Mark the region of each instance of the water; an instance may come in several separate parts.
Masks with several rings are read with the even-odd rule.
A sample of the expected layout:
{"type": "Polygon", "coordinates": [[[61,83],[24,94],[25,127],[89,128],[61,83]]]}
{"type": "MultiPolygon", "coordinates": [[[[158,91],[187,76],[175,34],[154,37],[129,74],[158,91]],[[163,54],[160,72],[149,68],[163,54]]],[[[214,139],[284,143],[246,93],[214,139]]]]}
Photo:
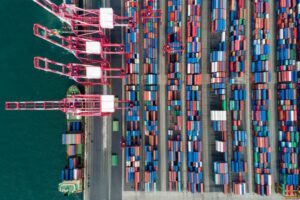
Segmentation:
{"type": "Polygon", "coordinates": [[[78,199],[78,197],[65,197],[58,191],[57,187],[60,180],[60,171],[66,163],[65,158],[65,147],[61,143],[61,135],[65,129],[65,115],[57,111],[48,112],[12,111],[4,111],[4,102],[7,100],[57,100],[62,99],[65,95],[66,90],[73,82],[65,78],[52,74],[33,69],[33,57],[37,55],[64,62],[76,61],[73,56],[68,54],[59,48],[54,47],[42,40],[33,36],[32,29],[33,23],[39,23],[46,26],[55,28],[59,26],[60,22],[53,16],[38,6],[30,0],[2,0],[0,8],[1,23],[0,34],[1,47],[0,50],[0,64],[1,84],[0,103],[1,101],[0,118],[2,127],[1,131],[0,148],[1,155],[0,162],[0,200],[45,200],[78,199]]]}

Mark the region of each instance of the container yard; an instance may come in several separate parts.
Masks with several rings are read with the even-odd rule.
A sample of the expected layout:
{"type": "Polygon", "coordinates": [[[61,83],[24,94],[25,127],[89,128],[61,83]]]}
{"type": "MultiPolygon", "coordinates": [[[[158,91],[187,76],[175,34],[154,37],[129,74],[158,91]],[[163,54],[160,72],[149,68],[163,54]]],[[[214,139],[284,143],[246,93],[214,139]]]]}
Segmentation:
{"type": "Polygon", "coordinates": [[[299,137],[298,119],[297,114],[298,108],[297,97],[299,97],[297,93],[299,90],[297,86],[298,82],[298,73],[297,58],[299,61],[299,53],[297,56],[297,40],[299,32],[296,32],[299,30],[297,18],[300,13],[298,12],[300,7],[299,0],[297,6],[296,1],[281,1],[276,3],[277,19],[277,33],[276,52],[277,56],[276,61],[276,69],[278,82],[277,85],[278,132],[279,160],[278,167],[279,165],[279,182],[277,186],[280,193],[287,196],[295,196],[296,193],[299,186],[299,137]]]}
{"type": "Polygon", "coordinates": [[[300,0],[147,0],[102,1],[97,6],[88,0],[82,2],[65,0],[59,6],[48,0],[33,0],[38,4],[57,17],[71,29],[66,33],[56,27],[50,28],[37,24],[33,24],[33,34],[51,44],[62,48],[76,59],[77,63],[65,64],[39,56],[34,58],[34,68],[67,77],[85,88],[85,94],[81,94],[77,88],[71,87],[66,98],[59,101],[21,101],[5,102],[6,110],[60,110],[67,115],[67,130],[62,136],[62,144],[66,145],[67,163],[62,171],[59,191],[69,195],[84,192],[84,199],[115,199],[114,193],[119,193],[118,199],[253,199],[262,198],[271,199],[300,198],[299,160],[300,156],[299,111],[300,95],[300,0]],[[113,176],[118,171],[121,176],[113,176]]]}

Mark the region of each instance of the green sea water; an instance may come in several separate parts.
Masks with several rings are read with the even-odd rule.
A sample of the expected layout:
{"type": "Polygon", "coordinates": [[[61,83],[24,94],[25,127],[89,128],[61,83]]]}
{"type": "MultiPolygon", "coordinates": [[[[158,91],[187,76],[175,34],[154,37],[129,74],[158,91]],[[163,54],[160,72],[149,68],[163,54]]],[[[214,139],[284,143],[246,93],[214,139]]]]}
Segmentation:
{"type": "Polygon", "coordinates": [[[4,111],[4,104],[6,100],[57,100],[62,99],[65,95],[66,90],[73,82],[65,78],[52,74],[37,70],[33,68],[33,56],[40,56],[46,57],[63,62],[67,62],[76,61],[73,56],[60,49],[40,39],[33,36],[32,28],[34,23],[38,23],[53,28],[59,27],[60,23],[57,19],[30,0],[1,0],[0,13],[1,18],[0,39],[1,43],[0,52],[0,65],[1,83],[0,102],[1,106],[0,113],[1,132],[0,145],[0,200],[49,200],[72,199],[82,199],[76,196],[74,197],[65,197],[58,191],[57,187],[60,180],[60,172],[66,163],[65,148],[61,143],[61,135],[65,129],[65,115],[58,111],[47,112],[43,111],[4,111]]]}

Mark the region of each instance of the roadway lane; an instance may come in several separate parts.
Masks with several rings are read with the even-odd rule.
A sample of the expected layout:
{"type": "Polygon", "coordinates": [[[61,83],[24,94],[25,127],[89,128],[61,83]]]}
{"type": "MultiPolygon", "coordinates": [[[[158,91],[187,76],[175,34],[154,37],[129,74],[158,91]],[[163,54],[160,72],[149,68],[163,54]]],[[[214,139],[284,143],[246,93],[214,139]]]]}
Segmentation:
{"type": "MultiPolygon", "coordinates": [[[[110,164],[108,154],[109,156],[108,139],[107,135],[109,124],[109,117],[91,117],[86,120],[87,124],[86,125],[87,128],[86,133],[87,133],[86,142],[87,146],[86,151],[87,158],[86,159],[87,166],[86,167],[87,174],[86,179],[87,184],[84,191],[84,198],[90,200],[98,200],[99,198],[102,200],[109,200],[109,172],[108,165],[110,164]]],[[[107,93],[106,87],[94,86],[86,89],[86,92],[92,94],[103,94],[107,93]]],[[[102,5],[96,0],[84,0],[84,8],[96,8],[102,5]]]]}
{"type": "Polygon", "coordinates": [[[246,99],[245,104],[245,113],[246,113],[245,117],[247,136],[247,147],[246,145],[247,157],[248,177],[247,176],[248,187],[248,191],[249,193],[253,192],[253,185],[254,187],[253,178],[253,149],[252,139],[251,118],[251,95],[250,74],[250,68],[252,60],[252,56],[251,51],[252,53],[251,32],[251,23],[252,17],[251,12],[252,10],[250,1],[246,1],[246,7],[247,11],[246,24],[246,61],[245,76],[246,99]]]}
{"type": "MultiPolygon", "coordinates": [[[[232,159],[232,123],[231,112],[228,108],[226,114],[227,118],[227,122],[226,120],[227,126],[227,150],[228,174],[229,182],[228,187],[228,191],[231,191],[231,188],[232,184],[230,184],[235,177],[234,178],[234,173],[231,173],[231,167],[230,163],[232,159]]],[[[226,29],[225,33],[226,45],[226,57],[227,57],[225,66],[229,66],[229,59],[228,59],[230,55],[230,29],[230,21],[228,17],[226,19],[226,29]]],[[[231,75],[230,72],[229,68],[225,68],[227,77],[225,80],[227,80],[226,83],[226,94],[227,108],[231,107],[230,106],[231,90],[231,84],[229,80],[231,75]]],[[[229,13],[230,4],[231,3],[227,2],[226,16],[230,16],[229,13]]]]}
{"type": "Polygon", "coordinates": [[[166,24],[166,0],[160,0],[159,2],[159,6],[162,11],[162,22],[159,31],[159,36],[160,34],[159,41],[159,73],[158,77],[159,83],[158,81],[159,87],[159,129],[160,135],[159,139],[160,141],[159,145],[160,165],[160,175],[161,191],[166,191],[167,185],[167,148],[166,137],[167,139],[166,130],[167,130],[166,123],[166,112],[167,108],[166,103],[167,105],[166,96],[166,66],[166,60],[163,54],[163,45],[166,44],[166,40],[165,36],[166,28],[165,30],[166,24]]]}
{"type": "MultiPolygon", "coordinates": [[[[120,146],[120,143],[122,136],[123,125],[122,120],[122,110],[117,110],[112,117],[113,120],[116,119],[119,121],[119,132],[111,132],[111,153],[116,153],[118,156],[118,166],[114,167],[111,167],[111,181],[110,200],[122,200],[122,171],[124,163],[122,163],[122,150],[120,146]]],[[[122,90],[120,87],[122,84],[122,79],[113,79],[111,82],[111,94],[115,95],[120,100],[124,99],[122,95],[122,90]]],[[[123,34],[121,34],[125,29],[120,27],[116,27],[116,28],[110,31],[110,37],[112,43],[124,43],[123,34]]],[[[110,60],[112,68],[125,68],[123,61],[123,56],[117,55],[112,55],[110,60]]],[[[108,7],[112,7],[116,15],[122,15],[123,4],[124,4],[123,0],[115,0],[111,1],[108,7]]]]}
{"type": "MultiPolygon", "coordinates": [[[[144,36],[144,25],[142,22],[142,17],[140,17],[138,22],[139,24],[139,33],[140,41],[137,45],[139,49],[139,68],[140,74],[139,72],[140,82],[140,103],[139,101],[140,109],[140,114],[142,122],[140,122],[141,138],[140,158],[141,159],[140,166],[140,190],[145,191],[145,158],[144,154],[145,138],[145,127],[143,122],[144,120],[144,93],[144,87],[145,83],[144,78],[144,48],[143,44],[144,44],[143,40],[144,36]]],[[[139,0],[139,6],[140,10],[143,9],[143,0],[139,0]]]]}
{"type": "Polygon", "coordinates": [[[212,160],[210,155],[209,157],[210,151],[211,153],[209,142],[209,116],[208,111],[209,113],[208,104],[209,91],[208,89],[210,81],[209,78],[209,64],[210,64],[209,60],[210,44],[209,46],[210,41],[209,37],[210,33],[209,23],[208,19],[209,19],[209,10],[210,1],[203,1],[202,4],[202,42],[202,56],[202,110],[202,114],[203,134],[202,138],[203,142],[203,162],[204,184],[204,191],[209,193],[210,189],[210,178],[212,175],[211,164],[212,160]]]}
{"type": "MultiPolygon", "coordinates": [[[[186,111],[186,68],[187,70],[186,63],[186,56],[183,52],[182,57],[182,70],[181,75],[182,85],[181,94],[182,108],[181,106],[182,112],[182,125],[183,123],[181,135],[182,133],[183,153],[182,172],[182,177],[183,191],[186,191],[187,189],[187,145],[186,116],[187,112],[186,111]]],[[[186,47],[186,14],[187,7],[186,5],[187,1],[183,1],[182,4],[182,44],[186,47]]]]}
{"type": "Polygon", "coordinates": [[[272,153],[271,160],[271,167],[273,171],[272,192],[273,194],[275,191],[275,183],[279,180],[278,177],[277,157],[278,153],[278,132],[277,121],[278,123],[277,116],[277,104],[276,85],[277,81],[276,64],[276,15],[276,9],[275,0],[270,0],[270,8],[274,8],[270,10],[270,44],[270,71],[272,75],[272,81],[268,84],[270,93],[270,98],[269,102],[270,102],[269,108],[270,112],[270,120],[269,129],[271,134],[270,139],[270,144],[272,153]]]}

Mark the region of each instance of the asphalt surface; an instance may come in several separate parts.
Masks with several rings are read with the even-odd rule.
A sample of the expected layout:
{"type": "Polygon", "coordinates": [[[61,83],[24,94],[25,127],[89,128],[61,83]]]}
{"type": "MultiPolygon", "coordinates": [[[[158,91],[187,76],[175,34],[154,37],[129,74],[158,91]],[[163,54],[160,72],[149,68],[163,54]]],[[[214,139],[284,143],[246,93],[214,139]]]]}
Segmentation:
{"type": "MultiPolygon", "coordinates": [[[[181,108],[182,110],[182,124],[183,124],[181,133],[182,135],[182,142],[183,144],[187,144],[186,118],[187,115],[186,110],[186,89],[185,91],[186,85],[186,60],[186,56],[184,53],[182,56],[182,70],[181,74],[182,80],[181,98],[182,104],[181,108]]],[[[182,186],[183,191],[187,191],[187,162],[183,162],[187,160],[187,145],[183,145],[183,153],[182,172],[181,170],[182,176],[182,180],[183,188],[182,186]]],[[[182,8],[182,43],[186,45],[186,21],[187,15],[186,17],[187,11],[187,7],[186,3],[183,3],[182,8]]]]}
{"type": "MultiPolygon", "coordinates": [[[[166,191],[167,187],[167,146],[166,144],[167,138],[166,129],[167,131],[166,112],[167,107],[166,94],[166,67],[162,67],[167,65],[166,64],[166,59],[164,58],[162,48],[163,50],[163,45],[166,44],[166,38],[162,36],[165,34],[166,30],[166,12],[162,12],[162,22],[159,31],[159,35],[162,37],[159,37],[159,72],[158,78],[159,82],[158,81],[159,87],[159,129],[160,135],[159,139],[160,141],[159,145],[160,165],[160,175],[161,191],[166,191]]],[[[162,10],[165,10],[166,6],[166,2],[163,0],[161,0],[159,5],[162,10]]]]}
{"type": "MultiPolygon", "coordinates": [[[[110,200],[122,200],[122,185],[123,179],[121,179],[124,162],[122,162],[122,150],[120,146],[120,143],[122,136],[123,125],[122,120],[122,110],[117,110],[112,116],[112,120],[117,119],[119,122],[119,132],[108,132],[111,136],[111,153],[114,153],[118,155],[118,166],[111,168],[111,181],[110,200]]],[[[124,88],[122,85],[122,79],[113,79],[111,83],[111,94],[113,94],[119,98],[119,100],[123,100],[124,98],[122,93],[122,89],[120,87],[124,88]]],[[[123,34],[120,33],[125,29],[121,27],[117,27],[110,31],[110,37],[112,43],[124,43],[123,34]]],[[[123,5],[124,5],[123,0],[111,0],[109,6],[107,3],[107,7],[112,7],[117,15],[122,15],[123,5]]],[[[123,56],[117,55],[112,55],[110,59],[112,69],[118,67],[126,68],[123,61],[123,56]]],[[[119,107],[123,106],[122,104],[118,104],[119,107]]]]}
{"type": "Polygon", "coordinates": [[[246,22],[246,53],[246,63],[248,67],[245,68],[245,73],[244,78],[246,78],[245,83],[246,94],[245,109],[246,116],[245,117],[247,136],[247,147],[246,147],[248,174],[247,180],[248,186],[248,192],[253,192],[254,185],[253,180],[253,149],[252,138],[251,119],[250,115],[251,111],[251,94],[250,75],[250,71],[249,67],[251,66],[252,54],[251,55],[252,50],[251,35],[252,34],[251,29],[251,17],[252,17],[251,12],[251,5],[250,1],[247,1],[246,4],[247,11],[246,22]]]}
{"type": "MultiPolygon", "coordinates": [[[[110,200],[110,187],[111,189],[110,178],[111,144],[110,142],[111,138],[109,133],[111,132],[111,117],[89,117],[86,121],[86,163],[85,182],[84,199],[93,200],[98,200],[100,196],[102,200],[110,200]]],[[[94,86],[86,88],[86,94],[108,94],[109,90],[106,86],[94,86]]],[[[104,5],[104,1],[100,2],[96,0],[85,0],[84,4],[85,8],[97,8],[104,5]]]]}
{"type": "MultiPolygon", "coordinates": [[[[210,149],[209,140],[208,142],[209,135],[209,131],[208,133],[209,128],[208,123],[209,125],[209,116],[208,112],[209,112],[207,101],[208,103],[208,99],[209,83],[210,83],[209,76],[210,69],[209,68],[209,51],[210,47],[209,42],[202,42],[202,98],[202,124],[203,131],[202,129],[203,135],[202,137],[203,141],[203,162],[204,184],[204,191],[209,193],[210,189],[210,177],[212,176],[212,172],[210,163],[212,162],[211,160],[211,156],[209,156],[210,149]]],[[[208,17],[202,17],[202,41],[209,41],[209,30],[210,32],[209,26],[208,17]]],[[[208,16],[210,6],[209,1],[203,1],[202,4],[202,16],[208,16]]]]}
{"type": "MultiPolygon", "coordinates": [[[[271,167],[273,171],[272,176],[273,174],[272,181],[273,179],[272,186],[272,191],[274,194],[275,190],[275,185],[274,183],[279,181],[278,176],[278,167],[279,167],[277,163],[278,147],[278,126],[277,121],[278,123],[277,116],[277,101],[276,88],[277,78],[276,67],[277,65],[275,60],[276,54],[276,20],[276,10],[274,9],[270,9],[270,33],[271,31],[270,38],[271,36],[270,43],[270,47],[271,45],[270,52],[270,69],[272,76],[272,81],[267,85],[269,85],[270,97],[269,102],[270,118],[269,129],[271,134],[270,138],[271,154],[271,167]]],[[[271,0],[270,3],[270,7],[276,8],[275,7],[275,0],[271,0]]]]}
{"type": "MultiPolygon", "coordinates": [[[[144,96],[143,98],[144,92],[144,88],[145,84],[144,77],[144,67],[143,63],[144,57],[144,49],[143,42],[142,40],[138,43],[139,53],[139,57],[140,85],[140,103],[139,101],[140,109],[140,119],[144,120],[144,96]]],[[[141,141],[140,156],[141,160],[140,165],[140,189],[144,191],[145,189],[145,162],[144,148],[145,144],[145,136],[144,132],[145,128],[143,121],[140,122],[141,137],[141,141]]],[[[139,37],[142,38],[144,37],[144,25],[142,22],[142,17],[139,17],[139,37]]],[[[139,0],[139,6],[140,10],[143,9],[143,0],[139,0]]]]}

